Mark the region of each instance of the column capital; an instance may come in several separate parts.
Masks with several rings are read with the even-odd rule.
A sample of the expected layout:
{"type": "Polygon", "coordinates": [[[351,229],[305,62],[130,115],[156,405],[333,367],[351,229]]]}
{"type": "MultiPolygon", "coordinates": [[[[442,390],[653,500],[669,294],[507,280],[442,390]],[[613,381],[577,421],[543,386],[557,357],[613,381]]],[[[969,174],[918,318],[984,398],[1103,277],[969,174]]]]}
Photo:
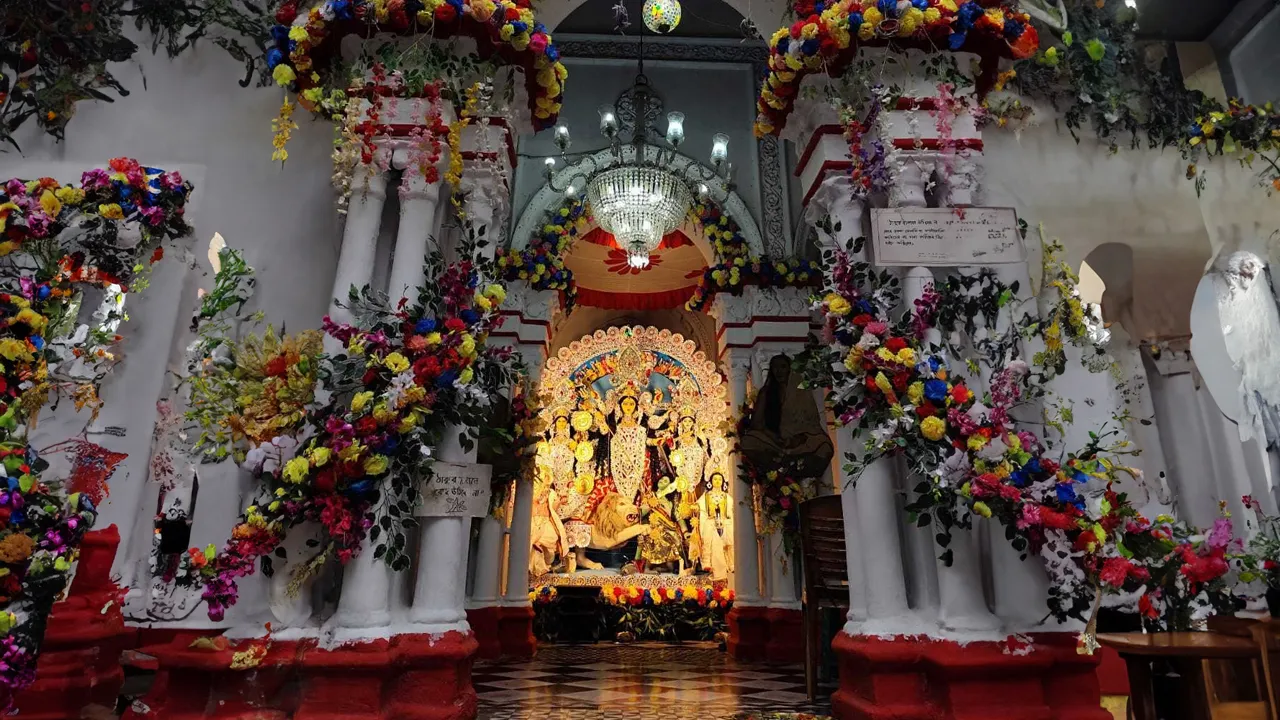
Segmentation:
{"type": "Polygon", "coordinates": [[[350,178],[351,195],[353,199],[375,198],[380,203],[385,201],[389,179],[387,170],[381,168],[376,164],[367,164],[361,163],[354,170],[350,178]]]}
{"type": "Polygon", "coordinates": [[[923,207],[927,206],[926,190],[931,181],[937,160],[936,153],[928,152],[900,151],[891,155],[890,162],[894,167],[893,183],[889,195],[889,206],[894,207],[923,207]]]}

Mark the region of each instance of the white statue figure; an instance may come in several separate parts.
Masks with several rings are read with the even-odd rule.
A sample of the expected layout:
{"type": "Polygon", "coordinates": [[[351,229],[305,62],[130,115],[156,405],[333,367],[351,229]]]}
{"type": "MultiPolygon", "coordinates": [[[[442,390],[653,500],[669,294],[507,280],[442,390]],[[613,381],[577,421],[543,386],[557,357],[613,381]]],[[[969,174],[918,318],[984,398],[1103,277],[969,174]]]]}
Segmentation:
{"type": "Polygon", "coordinates": [[[1221,344],[1205,318],[1211,317],[1211,308],[1195,307],[1207,299],[1203,280],[1192,311],[1192,351],[1202,375],[1223,412],[1238,423],[1242,442],[1255,436],[1265,439],[1266,446],[1272,447],[1280,437],[1280,315],[1277,311],[1275,293],[1265,262],[1256,254],[1246,251],[1238,251],[1214,262],[1210,276],[1220,324],[1221,344]],[[1214,356],[1223,346],[1235,373],[1219,372],[1226,368],[1214,367],[1214,356]],[[1229,395],[1221,385],[1225,382],[1237,383],[1229,395]],[[1234,402],[1226,397],[1234,394],[1234,402]]]}
{"type": "Polygon", "coordinates": [[[725,580],[733,570],[732,557],[732,504],[727,488],[727,482],[722,472],[712,471],[709,478],[710,489],[698,499],[699,517],[698,528],[701,541],[701,564],[704,569],[708,570],[714,580],[725,580]]]}

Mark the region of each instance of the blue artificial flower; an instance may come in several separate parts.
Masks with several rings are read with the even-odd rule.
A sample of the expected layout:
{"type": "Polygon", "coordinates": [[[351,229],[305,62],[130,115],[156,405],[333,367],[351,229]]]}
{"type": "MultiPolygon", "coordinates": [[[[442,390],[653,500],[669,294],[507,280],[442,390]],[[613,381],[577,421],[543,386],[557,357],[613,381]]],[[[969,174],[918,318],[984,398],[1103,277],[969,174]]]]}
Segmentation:
{"type": "Polygon", "coordinates": [[[521,21],[513,21],[509,24],[512,26],[514,34],[519,34],[523,33],[528,30],[528,25],[521,21]]]}
{"type": "Polygon", "coordinates": [[[781,54],[786,54],[789,46],[790,39],[790,35],[785,35],[779,39],[776,45],[777,52],[781,54]]]}
{"type": "Polygon", "coordinates": [[[859,314],[863,313],[870,314],[874,313],[874,306],[869,301],[864,298],[861,298],[855,302],[855,307],[859,314]]]}
{"type": "Polygon", "coordinates": [[[945,402],[948,392],[948,387],[946,381],[935,379],[931,379],[926,382],[924,386],[924,396],[931,402],[936,404],[945,402]]]}
{"type": "Polygon", "coordinates": [[[21,509],[12,512],[10,519],[11,525],[20,525],[25,522],[25,510],[21,509]]]}
{"type": "Polygon", "coordinates": [[[473,325],[479,321],[480,317],[479,313],[469,308],[463,310],[459,313],[459,317],[466,323],[469,325],[473,325]]]}
{"type": "Polygon", "coordinates": [[[930,356],[928,359],[928,363],[931,370],[936,373],[942,366],[943,364],[940,358],[936,356],[930,356]]]}
{"type": "Polygon", "coordinates": [[[1077,500],[1077,496],[1074,487],[1073,483],[1061,483],[1056,486],[1056,491],[1057,499],[1061,502],[1071,504],[1077,500]]]}
{"type": "Polygon", "coordinates": [[[393,434],[388,434],[386,440],[380,445],[379,452],[383,454],[393,454],[398,447],[399,442],[397,437],[393,434]]]}
{"type": "Polygon", "coordinates": [[[1029,473],[1037,474],[1043,471],[1038,457],[1034,457],[1024,465],[1022,469],[1029,473]]]}
{"type": "Polygon", "coordinates": [[[45,345],[45,341],[41,336],[37,335],[31,335],[28,339],[36,349],[38,351],[42,351],[45,345]]]}
{"type": "Polygon", "coordinates": [[[46,299],[50,296],[51,292],[51,287],[47,284],[41,284],[37,290],[36,294],[38,299],[42,300],[46,299]]]}
{"type": "Polygon", "coordinates": [[[8,477],[7,480],[8,488],[10,492],[18,491],[19,487],[19,483],[17,477],[8,477]]]}
{"type": "Polygon", "coordinates": [[[1072,478],[1075,482],[1083,484],[1088,482],[1089,478],[1086,474],[1078,470],[1074,470],[1072,474],[1072,478]]]}
{"type": "Polygon", "coordinates": [[[121,198],[126,198],[130,197],[133,193],[133,191],[130,187],[126,185],[122,185],[119,189],[121,198]]]}
{"type": "Polygon", "coordinates": [[[96,512],[96,508],[95,506],[87,494],[81,493],[79,497],[79,509],[83,511],[96,512]]]}
{"type": "Polygon", "coordinates": [[[467,287],[473,289],[477,287],[479,278],[478,274],[473,272],[469,277],[467,287]]]}
{"type": "Polygon", "coordinates": [[[350,0],[333,0],[331,7],[334,12],[335,18],[341,20],[349,20],[353,18],[353,14],[350,0]]]}
{"type": "Polygon", "coordinates": [[[458,377],[458,371],[450,369],[445,371],[437,378],[436,385],[441,388],[447,388],[452,386],[456,381],[458,377]]]}
{"type": "Polygon", "coordinates": [[[972,27],[979,17],[983,14],[983,10],[977,2],[969,2],[960,6],[957,16],[957,24],[961,29],[966,31],[972,27]]]}
{"type": "Polygon", "coordinates": [[[929,0],[912,0],[912,5],[918,9],[923,11],[929,8],[929,0]]]}
{"type": "Polygon", "coordinates": [[[1022,488],[1029,482],[1030,478],[1028,474],[1025,470],[1016,470],[1010,474],[1010,479],[1013,483],[1015,487],[1022,488]]]}
{"type": "Polygon", "coordinates": [[[121,202],[120,205],[123,212],[126,216],[130,215],[136,212],[137,207],[135,203],[129,202],[121,202]]]}
{"type": "Polygon", "coordinates": [[[806,40],[802,43],[801,48],[804,55],[815,55],[820,46],[820,42],[817,38],[806,40]]]}
{"type": "Polygon", "coordinates": [[[271,28],[270,33],[273,40],[277,43],[282,44],[288,41],[289,28],[283,25],[276,25],[271,28]]]}
{"type": "Polygon", "coordinates": [[[559,61],[560,56],[559,51],[554,45],[548,44],[545,51],[546,57],[553,62],[559,61]]]}
{"type": "Polygon", "coordinates": [[[957,51],[961,49],[967,40],[966,33],[953,33],[949,36],[948,43],[949,48],[953,51],[957,51]]]}
{"type": "Polygon", "coordinates": [[[1193,123],[1188,128],[1188,134],[1193,137],[1201,135],[1203,132],[1201,125],[1193,123]]]}
{"type": "Polygon", "coordinates": [[[284,59],[284,54],[279,48],[271,48],[267,53],[266,57],[268,66],[269,69],[273,69],[281,63],[284,59]]]}
{"type": "Polygon", "coordinates": [[[821,2],[816,2],[814,9],[814,14],[821,16],[825,9],[825,4],[821,2]]]}
{"type": "Polygon", "coordinates": [[[897,0],[879,0],[877,5],[880,11],[888,18],[896,18],[898,14],[897,9],[897,0]]]}
{"type": "Polygon", "coordinates": [[[359,495],[368,492],[372,487],[372,480],[366,479],[351,484],[347,489],[347,493],[351,495],[359,495]]]}
{"type": "Polygon", "coordinates": [[[435,320],[430,318],[424,318],[417,321],[415,325],[415,332],[422,334],[430,332],[434,330],[436,326],[435,320]]]}
{"type": "Polygon", "coordinates": [[[449,5],[453,5],[458,12],[462,12],[463,8],[463,4],[462,0],[448,0],[449,5]]]}
{"type": "Polygon", "coordinates": [[[288,49],[290,53],[294,52],[297,48],[297,42],[292,39],[288,41],[288,49]]]}
{"type": "Polygon", "coordinates": [[[416,13],[425,9],[425,6],[421,0],[407,0],[405,7],[407,14],[412,17],[416,13]]]}
{"type": "Polygon", "coordinates": [[[1006,39],[1012,41],[1017,40],[1023,33],[1025,28],[1022,22],[1013,18],[1006,18],[1004,22],[1003,34],[1006,39]]]}
{"type": "Polygon", "coordinates": [[[861,12],[854,12],[849,15],[849,27],[855,29],[860,27],[864,21],[861,12]]]}
{"type": "Polygon", "coordinates": [[[534,32],[540,32],[546,34],[546,27],[540,22],[534,22],[534,32]]]}

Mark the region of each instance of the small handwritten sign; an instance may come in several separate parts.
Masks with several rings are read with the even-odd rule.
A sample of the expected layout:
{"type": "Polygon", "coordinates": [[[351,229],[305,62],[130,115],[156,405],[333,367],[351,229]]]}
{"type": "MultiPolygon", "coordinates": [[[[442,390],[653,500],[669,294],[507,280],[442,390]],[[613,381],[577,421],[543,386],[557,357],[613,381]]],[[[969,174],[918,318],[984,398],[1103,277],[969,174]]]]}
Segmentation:
{"type": "Polygon", "coordinates": [[[482,517],[488,513],[490,501],[492,466],[488,465],[435,462],[433,466],[434,476],[420,486],[422,501],[415,511],[417,517],[482,517]]]}
{"type": "Polygon", "coordinates": [[[1011,208],[901,208],[871,209],[875,263],[880,266],[959,266],[1019,263],[1027,261],[1026,251],[1019,234],[1016,212],[1011,208]]]}

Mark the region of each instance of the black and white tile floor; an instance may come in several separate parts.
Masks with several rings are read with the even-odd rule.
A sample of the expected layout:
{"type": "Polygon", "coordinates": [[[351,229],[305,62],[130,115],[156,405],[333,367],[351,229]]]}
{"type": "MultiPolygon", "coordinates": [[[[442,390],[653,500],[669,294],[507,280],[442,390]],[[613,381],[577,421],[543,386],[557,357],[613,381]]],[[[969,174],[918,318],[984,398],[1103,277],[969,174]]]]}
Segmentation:
{"type": "Polygon", "coordinates": [[[477,662],[472,677],[479,699],[479,720],[716,720],[773,712],[829,715],[829,687],[820,687],[816,703],[808,703],[802,666],[737,663],[713,645],[696,643],[677,645],[645,644],[543,645],[532,661],[477,662]]]}

